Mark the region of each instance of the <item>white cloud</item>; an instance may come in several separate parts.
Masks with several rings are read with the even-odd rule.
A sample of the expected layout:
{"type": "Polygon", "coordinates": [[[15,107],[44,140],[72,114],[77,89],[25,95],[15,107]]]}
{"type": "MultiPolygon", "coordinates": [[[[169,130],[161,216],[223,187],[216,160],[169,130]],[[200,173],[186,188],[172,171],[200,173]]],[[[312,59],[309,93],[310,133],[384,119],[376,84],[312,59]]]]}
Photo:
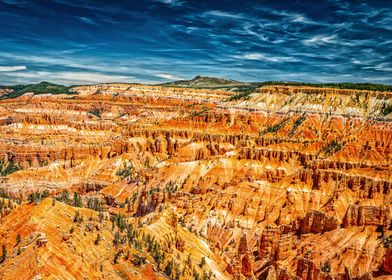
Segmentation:
{"type": "Polygon", "coordinates": [[[181,80],[185,78],[182,77],[170,74],[162,73],[157,73],[159,74],[155,74],[155,76],[161,78],[169,80],[181,80]]]}
{"type": "Polygon", "coordinates": [[[254,36],[262,41],[268,41],[269,38],[263,34],[260,34],[252,30],[252,28],[256,25],[247,23],[243,26],[243,30],[239,32],[246,35],[250,35],[254,36]]]}
{"type": "Polygon", "coordinates": [[[335,35],[329,35],[331,36],[325,35],[317,35],[303,41],[305,45],[315,46],[320,45],[335,43],[337,42],[337,36],[335,35]]]}
{"type": "Polygon", "coordinates": [[[310,19],[305,15],[300,13],[296,13],[283,10],[284,11],[272,10],[271,11],[273,14],[282,16],[288,19],[293,22],[298,23],[304,24],[308,24],[312,25],[317,24],[321,25],[323,23],[314,21],[311,19],[310,19]]]}
{"type": "Polygon", "coordinates": [[[27,72],[5,73],[5,75],[11,77],[18,82],[28,83],[32,83],[39,82],[44,80],[56,83],[64,84],[68,85],[81,84],[104,83],[115,82],[135,82],[134,77],[130,76],[104,74],[100,73],[86,72],[74,72],[64,71],[58,72],[38,71],[36,72],[27,72]]]}
{"type": "Polygon", "coordinates": [[[114,72],[125,72],[130,70],[130,68],[119,65],[110,65],[101,63],[98,59],[84,58],[80,59],[64,56],[60,56],[46,55],[20,55],[8,53],[0,53],[0,58],[2,58],[22,61],[28,64],[35,64],[46,67],[56,65],[63,67],[76,68],[85,70],[96,71],[104,72],[110,70],[114,72]]]}
{"type": "Polygon", "coordinates": [[[273,56],[268,54],[258,53],[250,53],[241,55],[233,56],[238,59],[257,60],[261,60],[271,62],[295,62],[299,61],[299,60],[293,57],[281,56],[273,56]]]}
{"type": "Polygon", "coordinates": [[[359,60],[355,58],[352,58],[351,61],[353,64],[361,64],[363,63],[359,60]]]}
{"type": "Polygon", "coordinates": [[[87,24],[94,25],[96,25],[96,23],[93,19],[86,17],[78,17],[79,20],[87,24]]]}
{"type": "Polygon", "coordinates": [[[206,16],[223,17],[229,18],[233,18],[237,19],[244,18],[244,16],[240,14],[229,13],[227,12],[215,10],[210,11],[206,12],[202,15],[206,16]]]}
{"type": "Polygon", "coordinates": [[[169,5],[170,6],[175,7],[182,6],[185,2],[186,1],[174,0],[156,0],[154,1],[169,5]]]}
{"type": "Polygon", "coordinates": [[[302,15],[296,15],[292,17],[292,22],[304,24],[318,24],[318,23],[314,21],[309,19],[306,17],[302,15]]]}
{"type": "Polygon", "coordinates": [[[366,66],[361,68],[364,69],[371,69],[379,71],[392,71],[392,68],[391,63],[384,62],[374,66],[366,66]]]}
{"type": "Polygon", "coordinates": [[[11,72],[23,70],[25,70],[28,68],[25,66],[0,66],[0,72],[11,72]]]}

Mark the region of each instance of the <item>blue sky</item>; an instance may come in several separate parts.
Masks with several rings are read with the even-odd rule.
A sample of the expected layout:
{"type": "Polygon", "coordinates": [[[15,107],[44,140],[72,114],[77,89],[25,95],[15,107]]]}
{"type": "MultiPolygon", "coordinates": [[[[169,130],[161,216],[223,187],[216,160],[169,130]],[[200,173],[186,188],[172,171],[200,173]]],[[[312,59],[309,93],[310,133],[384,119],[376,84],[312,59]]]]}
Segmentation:
{"type": "Polygon", "coordinates": [[[101,82],[133,82],[154,83],[191,78],[197,75],[216,76],[245,81],[285,80],[315,82],[364,82],[392,84],[392,5],[390,1],[310,1],[207,1],[173,0],[127,1],[0,0],[0,84],[32,83],[44,80],[64,84],[85,84],[101,82]]]}

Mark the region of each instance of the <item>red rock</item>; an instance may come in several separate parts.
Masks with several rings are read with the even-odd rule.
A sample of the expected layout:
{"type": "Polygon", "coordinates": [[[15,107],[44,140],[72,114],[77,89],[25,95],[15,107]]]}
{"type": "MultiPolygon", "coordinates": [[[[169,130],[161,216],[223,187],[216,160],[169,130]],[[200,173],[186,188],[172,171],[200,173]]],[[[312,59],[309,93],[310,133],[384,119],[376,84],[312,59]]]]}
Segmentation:
{"type": "Polygon", "coordinates": [[[384,258],[383,266],[382,267],[384,271],[392,275],[392,249],[390,248],[388,248],[384,258]]]}

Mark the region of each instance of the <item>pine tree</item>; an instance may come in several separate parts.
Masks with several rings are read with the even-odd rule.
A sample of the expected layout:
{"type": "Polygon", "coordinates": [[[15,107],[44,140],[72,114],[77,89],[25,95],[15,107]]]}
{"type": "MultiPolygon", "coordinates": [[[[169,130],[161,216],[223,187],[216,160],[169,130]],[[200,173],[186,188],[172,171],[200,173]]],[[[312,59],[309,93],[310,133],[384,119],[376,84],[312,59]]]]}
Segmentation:
{"type": "Polygon", "coordinates": [[[7,256],[7,252],[6,247],[3,243],[2,248],[2,255],[5,259],[7,256]]]}
{"type": "Polygon", "coordinates": [[[99,232],[97,236],[97,237],[94,243],[96,245],[98,245],[101,240],[101,237],[99,232]]]}
{"type": "Polygon", "coordinates": [[[120,233],[117,231],[115,234],[113,242],[116,247],[119,246],[120,238],[120,233]]]}
{"type": "Polygon", "coordinates": [[[0,258],[0,263],[4,262],[7,257],[7,251],[5,246],[3,243],[2,248],[2,256],[0,258]]]}
{"type": "Polygon", "coordinates": [[[206,264],[206,261],[204,256],[203,256],[199,265],[201,268],[206,264]]]}
{"type": "Polygon", "coordinates": [[[186,262],[187,265],[190,266],[192,262],[191,257],[191,256],[192,255],[188,254],[186,262]]]}
{"type": "Polygon", "coordinates": [[[172,273],[173,265],[173,260],[172,260],[170,261],[169,261],[165,267],[164,272],[166,276],[170,277],[172,273]]]}
{"type": "Polygon", "coordinates": [[[79,214],[79,211],[76,211],[74,216],[73,221],[74,223],[79,222],[80,217],[79,216],[80,212],[79,214]]]}
{"type": "Polygon", "coordinates": [[[120,255],[120,252],[116,253],[114,256],[113,263],[116,264],[118,263],[118,259],[120,255]]]}
{"type": "Polygon", "coordinates": [[[82,207],[82,201],[79,194],[75,192],[74,191],[73,206],[78,207],[82,207]]]}

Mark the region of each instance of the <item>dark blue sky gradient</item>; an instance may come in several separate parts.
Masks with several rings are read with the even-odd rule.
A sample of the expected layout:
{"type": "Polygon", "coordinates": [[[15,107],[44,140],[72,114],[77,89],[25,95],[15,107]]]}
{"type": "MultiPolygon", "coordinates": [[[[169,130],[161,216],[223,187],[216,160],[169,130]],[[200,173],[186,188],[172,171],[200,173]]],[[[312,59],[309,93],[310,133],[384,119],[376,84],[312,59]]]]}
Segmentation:
{"type": "Polygon", "coordinates": [[[135,82],[154,83],[180,79],[188,79],[198,75],[216,76],[245,81],[285,80],[315,82],[364,82],[392,84],[392,1],[310,1],[189,1],[185,0],[117,1],[76,1],[56,0],[52,1],[0,0],[0,84],[30,83],[44,80],[66,84],[83,84],[101,82],[135,82]]]}

